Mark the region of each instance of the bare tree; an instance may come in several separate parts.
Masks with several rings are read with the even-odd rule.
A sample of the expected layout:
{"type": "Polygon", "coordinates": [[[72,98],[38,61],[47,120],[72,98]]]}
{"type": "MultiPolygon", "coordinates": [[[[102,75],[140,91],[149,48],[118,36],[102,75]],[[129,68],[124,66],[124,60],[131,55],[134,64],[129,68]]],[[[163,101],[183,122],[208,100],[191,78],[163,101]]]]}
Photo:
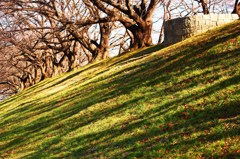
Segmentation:
{"type": "Polygon", "coordinates": [[[134,49],[142,47],[151,45],[152,43],[151,33],[152,31],[152,17],[153,13],[159,2],[159,0],[147,0],[135,1],[123,0],[119,1],[111,0],[86,0],[83,2],[87,3],[92,2],[93,5],[103,12],[106,16],[101,18],[102,17],[89,19],[87,20],[91,23],[96,23],[109,22],[120,21],[126,28],[130,33],[131,41],[131,48],[134,49]]]}

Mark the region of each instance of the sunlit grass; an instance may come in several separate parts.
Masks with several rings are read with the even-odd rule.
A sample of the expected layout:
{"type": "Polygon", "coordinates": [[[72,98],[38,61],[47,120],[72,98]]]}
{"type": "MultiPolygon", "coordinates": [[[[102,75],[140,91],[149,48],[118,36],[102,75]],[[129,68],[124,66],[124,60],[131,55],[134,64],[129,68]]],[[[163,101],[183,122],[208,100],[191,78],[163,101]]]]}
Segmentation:
{"type": "Polygon", "coordinates": [[[238,158],[240,154],[239,122],[240,98],[240,22],[237,21],[229,25],[186,40],[177,44],[164,48],[160,46],[154,46],[135,51],[115,58],[91,64],[60,76],[45,80],[34,86],[5,101],[0,104],[0,158],[114,158],[238,158]]]}

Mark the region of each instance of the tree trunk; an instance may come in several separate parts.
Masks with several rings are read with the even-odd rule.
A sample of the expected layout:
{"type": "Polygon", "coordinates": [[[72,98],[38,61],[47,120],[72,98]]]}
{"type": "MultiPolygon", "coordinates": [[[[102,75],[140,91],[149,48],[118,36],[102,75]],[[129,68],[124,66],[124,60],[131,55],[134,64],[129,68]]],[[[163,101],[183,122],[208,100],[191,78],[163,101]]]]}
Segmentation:
{"type": "Polygon", "coordinates": [[[130,46],[131,50],[132,50],[148,46],[152,45],[152,39],[151,35],[152,27],[152,23],[150,22],[143,22],[140,27],[136,25],[132,26],[128,28],[129,27],[125,27],[128,29],[132,32],[134,39],[133,38],[130,46]]]}
{"type": "Polygon", "coordinates": [[[240,2],[239,4],[238,0],[235,1],[234,9],[232,13],[233,14],[238,14],[240,20],[240,2]]]}
{"type": "Polygon", "coordinates": [[[19,83],[20,87],[20,89],[21,91],[25,89],[26,88],[27,80],[28,80],[27,75],[25,72],[19,80],[21,81],[19,81],[20,85],[19,83]]]}
{"type": "Polygon", "coordinates": [[[45,76],[48,78],[53,76],[53,71],[54,73],[53,68],[53,58],[51,56],[47,56],[49,57],[46,57],[45,66],[46,64],[46,72],[45,76]]]}
{"type": "Polygon", "coordinates": [[[209,14],[209,10],[207,4],[208,3],[207,0],[202,0],[199,2],[201,2],[204,15],[205,14],[209,14]]]}
{"type": "Polygon", "coordinates": [[[238,3],[237,9],[237,13],[239,17],[240,20],[240,3],[238,3]]]}
{"type": "Polygon", "coordinates": [[[111,24],[109,23],[101,23],[100,26],[100,30],[101,38],[100,45],[98,45],[97,49],[96,47],[97,51],[96,60],[100,60],[105,59],[109,57],[109,52],[108,50],[109,46],[109,42],[111,31],[111,24]]]}
{"type": "Polygon", "coordinates": [[[167,7],[168,6],[164,5],[164,11],[163,20],[160,32],[160,34],[158,42],[159,44],[163,43],[164,39],[164,26],[167,19],[167,7]]]}
{"type": "Polygon", "coordinates": [[[46,67],[44,63],[43,63],[39,66],[40,70],[40,75],[41,73],[40,77],[41,75],[40,80],[41,81],[45,79],[46,79],[47,75],[46,74],[46,67]]]}
{"type": "Polygon", "coordinates": [[[236,0],[235,2],[234,9],[232,12],[232,14],[237,14],[238,6],[239,5],[238,2],[240,0],[236,0]]]}

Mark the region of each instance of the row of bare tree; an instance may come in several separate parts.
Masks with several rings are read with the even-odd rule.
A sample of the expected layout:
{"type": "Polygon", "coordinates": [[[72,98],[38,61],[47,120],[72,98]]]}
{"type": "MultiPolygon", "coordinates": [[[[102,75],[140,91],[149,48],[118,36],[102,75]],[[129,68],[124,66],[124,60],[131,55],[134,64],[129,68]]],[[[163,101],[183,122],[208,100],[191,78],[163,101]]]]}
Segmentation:
{"type": "MultiPolygon", "coordinates": [[[[131,50],[147,46],[152,45],[152,35],[154,31],[154,17],[158,17],[156,21],[163,20],[162,26],[166,20],[176,17],[192,15],[201,11],[205,14],[211,12],[228,12],[229,7],[234,5],[231,0],[215,0],[210,3],[205,0],[103,0],[0,0],[0,86],[0,94],[13,94],[44,79],[69,71],[74,68],[96,60],[106,59],[114,54],[121,54],[131,50]]],[[[161,28],[159,42],[163,42],[163,27],[161,28]]],[[[235,6],[239,3],[237,0],[235,6]]]]}

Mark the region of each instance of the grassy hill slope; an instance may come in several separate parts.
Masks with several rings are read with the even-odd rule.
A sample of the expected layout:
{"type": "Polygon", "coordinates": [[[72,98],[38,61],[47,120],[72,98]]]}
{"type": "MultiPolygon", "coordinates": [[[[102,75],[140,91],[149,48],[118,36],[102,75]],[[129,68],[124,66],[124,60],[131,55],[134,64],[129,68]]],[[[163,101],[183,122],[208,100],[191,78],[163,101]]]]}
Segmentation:
{"type": "Polygon", "coordinates": [[[89,65],[58,77],[45,80],[11,98],[0,103],[0,158],[90,158],[217,158],[238,158],[240,154],[240,63],[240,22],[238,21],[225,26],[165,48],[154,46],[133,52],[97,63],[89,65]]]}

